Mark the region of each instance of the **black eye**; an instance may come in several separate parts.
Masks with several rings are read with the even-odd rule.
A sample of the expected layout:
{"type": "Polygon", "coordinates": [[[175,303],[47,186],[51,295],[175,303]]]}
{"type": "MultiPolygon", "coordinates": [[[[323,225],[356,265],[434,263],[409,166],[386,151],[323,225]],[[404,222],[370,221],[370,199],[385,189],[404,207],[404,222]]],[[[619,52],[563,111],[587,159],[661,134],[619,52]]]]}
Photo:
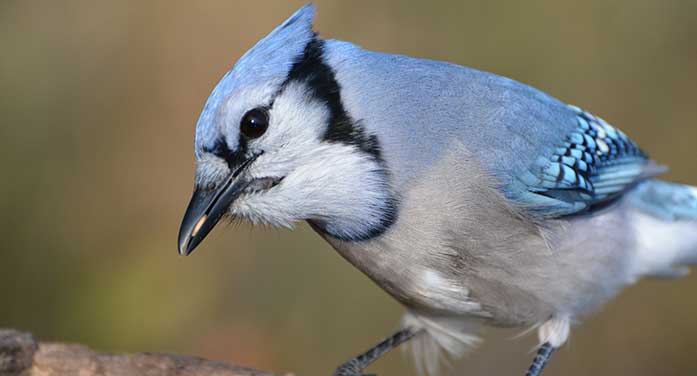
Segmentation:
{"type": "Polygon", "coordinates": [[[240,132],[246,137],[250,139],[258,138],[264,134],[268,127],[269,118],[268,111],[263,108],[258,108],[248,111],[242,118],[240,125],[240,132]]]}

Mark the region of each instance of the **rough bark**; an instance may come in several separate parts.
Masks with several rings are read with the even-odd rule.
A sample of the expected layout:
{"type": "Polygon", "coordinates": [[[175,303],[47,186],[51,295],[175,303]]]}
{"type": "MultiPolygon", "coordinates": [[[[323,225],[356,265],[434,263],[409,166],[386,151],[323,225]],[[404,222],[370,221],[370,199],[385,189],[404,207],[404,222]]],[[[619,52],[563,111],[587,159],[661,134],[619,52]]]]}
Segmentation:
{"type": "Polygon", "coordinates": [[[150,376],[281,376],[273,373],[203,359],[192,356],[150,353],[130,354],[101,354],[81,345],[39,342],[30,334],[17,331],[0,329],[0,376],[150,376]]]}

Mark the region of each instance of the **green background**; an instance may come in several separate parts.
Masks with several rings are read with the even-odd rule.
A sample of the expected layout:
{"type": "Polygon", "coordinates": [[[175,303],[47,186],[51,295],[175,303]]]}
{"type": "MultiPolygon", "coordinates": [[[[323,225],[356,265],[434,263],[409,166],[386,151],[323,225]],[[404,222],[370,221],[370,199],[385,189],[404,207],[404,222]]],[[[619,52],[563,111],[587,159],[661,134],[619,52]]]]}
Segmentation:
{"type": "MultiPolygon", "coordinates": [[[[176,254],[176,233],[193,184],[193,127],[212,87],[242,54],[302,4],[298,1],[4,1],[0,1],[0,222],[0,326],[27,329],[43,339],[82,342],[103,351],[120,352],[154,351],[187,353],[301,375],[329,375],[335,365],[393,331],[403,309],[335,253],[303,223],[294,231],[251,228],[245,225],[217,228],[194,255],[185,259],[176,254]]],[[[512,77],[595,113],[623,129],[657,160],[673,168],[666,178],[697,186],[697,1],[480,1],[360,1],[318,1],[317,29],[326,37],[348,40],[371,49],[450,61],[512,77]]],[[[642,281],[574,329],[569,344],[554,357],[548,375],[697,375],[697,276],[677,281],[642,281]]],[[[453,365],[452,375],[521,375],[531,359],[535,335],[512,339],[520,330],[485,330],[485,344],[453,365]]],[[[386,376],[414,374],[408,361],[395,351],[371,369],[386,376]]]]}

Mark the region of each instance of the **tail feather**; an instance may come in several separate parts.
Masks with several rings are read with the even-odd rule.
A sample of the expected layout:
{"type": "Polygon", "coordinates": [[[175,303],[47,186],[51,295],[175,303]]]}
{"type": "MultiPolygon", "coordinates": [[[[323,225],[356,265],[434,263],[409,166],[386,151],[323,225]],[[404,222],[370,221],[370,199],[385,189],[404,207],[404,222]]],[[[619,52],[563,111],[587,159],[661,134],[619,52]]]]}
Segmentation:
{"type": "Polygon", "coordinates": [[[639,185],[630,197],[631,203],[638,211],[634,221],[638,242],[638,273],[652,275],[660,277],[678,277],[687,274],[687,269],[683,266],[697,264],[697,188],[658,180],[650,180],[639,185]]]}

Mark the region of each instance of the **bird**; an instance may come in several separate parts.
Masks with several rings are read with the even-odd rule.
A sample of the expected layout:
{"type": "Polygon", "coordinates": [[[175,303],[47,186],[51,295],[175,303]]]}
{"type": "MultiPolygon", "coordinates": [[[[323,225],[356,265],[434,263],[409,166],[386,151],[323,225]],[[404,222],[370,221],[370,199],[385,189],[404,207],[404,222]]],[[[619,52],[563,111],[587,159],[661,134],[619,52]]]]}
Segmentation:
{"type": "Polygon", "coordinates": [[[178,253],[188,256],[223,217],[288,229],[304,221],[344,258],[405,307],[400,331],[336,368],[334,376],[358,376],[381,355],[408,342],[422,371],[434,376],[442,356],[459,357],[478,342],[480,328],[490,326],[537,330],[539,340],[536,354],[525,375],[539,376],[554,352],[567,341],[572,324],[596,311],[625,287],[644,277],[674,278],[684,276],[697,261],[697,188],[656,178],[667,169],[650,159],[627,135],[600,117],[512,79],[450,63],[370,51],[348,42],[323,38],[314,29],[315,6],[305,5],[246,52],[222,78],[206,102],[196,126],[194,147],[196,164],[194,190],[179,231],[178,253]]]}

